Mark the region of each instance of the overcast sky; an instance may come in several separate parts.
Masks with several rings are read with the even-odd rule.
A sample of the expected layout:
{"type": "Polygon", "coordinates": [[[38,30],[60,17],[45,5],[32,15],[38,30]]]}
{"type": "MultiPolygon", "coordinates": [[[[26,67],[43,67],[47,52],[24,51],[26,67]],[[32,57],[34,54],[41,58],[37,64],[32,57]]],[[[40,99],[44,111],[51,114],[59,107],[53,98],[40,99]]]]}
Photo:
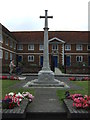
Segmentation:
{"type": "Polygon", "coordinates": [[[41,15],[45,15],[45,10],[48,10],[48,15],[53,16],[53,19],[49,19],[48,22],[49,22],[48,25],[50,29],[48,30],[52,30],[54,31],[56,30],[63,31],[61,30],[65,31],[67,30],[84,31],[88,30],[88,3],[90,0],[0,0],[0,23],[4,25],[6,27],[11,31],[18,31],[16,30],[25,31],[33,30],[35,31],[39,30],[43,30],[44,26],[44,19],[40,19],[39,16],[41,15]]]}

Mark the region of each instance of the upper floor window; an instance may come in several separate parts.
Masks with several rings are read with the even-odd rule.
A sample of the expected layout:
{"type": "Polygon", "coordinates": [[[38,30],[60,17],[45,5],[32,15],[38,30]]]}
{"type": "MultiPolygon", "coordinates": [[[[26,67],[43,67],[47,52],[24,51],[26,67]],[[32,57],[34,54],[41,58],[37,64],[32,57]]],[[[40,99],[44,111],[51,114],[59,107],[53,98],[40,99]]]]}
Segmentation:
{"type": "Polygon", "coordinates": [[[77,51],[80,50],[80,51],[83,50],[83,46],[81,45],[76,45],[76,49],[77,51]]]}
{"type": "Polygon", "coordinates": [[[87,50],[90,50],[90,45],[87,45],[87,50]]]}
{"type": "Polygon", "coordinates": [[[79,62],[83,62],[83,56],[76,56],[76,61],[79,62]]]}
{"type": "Polygon", "coordinates": [[[0,42],[2,42],[2,35],[0,33],[0,42]]]}
{"type": "Polygon", "coordinates": [[[44,50],[44,45],[40,44],[39,46],[39,50],[44,50]]]}
{"type": "Polygon", "coordinates": [[[67,44],[66,46],[65,44],[65,50],[68,50],[66,51],[71,50],[71,45],[67,44]]]}
{"type": "Polygon", "coordinates": [[[58,50],[58,45],[56,44],[52,44],[52,50],[58,50]]]}
{"type": "Polygon", "coordinates": [[[35,45],[32,44],[28,45],[28,50],[34,50],[34,46],[35,45]]]}
{"type": "Polygon", "coordinates": [[[24,45],[21,44],[17,45],[17,50],[23,50],[23,46],[24,45]]]}
{"type": "Polygon", "coordinates": [[[28,58],[28,62],[34,62],[34,56],[33,55],[29,55],[28,58]]]}
{"type": "Polygon", "coordinates": [[[5,44],[6,45],[8,46],[8,39],[6,37],[5,44]]]}
{"type": "Polygon", "coordinates": [[[12,60],[13,56],[12,52],[11,54],[10,52],[10,60],[12,60]]]}
{"type": "Polygon", "coordinates": [[[10,40],[10,47],[13,48],[13,42],[14,41],[10,40]]]}
{"type": "Polygon", "coordinates": [[[5,60],[8,60],[8,53],[9,52],[5,51],[5,60]]]}
{"type": "Polygon", "coordinates": [[[14,49],[16,49],[16,43],[14,43],[14,49]]]}
{"type": "Polygon", "coordinates": [[[3,57],[3,52],[0,48],[0,59],[4,58],[3,57]]]}

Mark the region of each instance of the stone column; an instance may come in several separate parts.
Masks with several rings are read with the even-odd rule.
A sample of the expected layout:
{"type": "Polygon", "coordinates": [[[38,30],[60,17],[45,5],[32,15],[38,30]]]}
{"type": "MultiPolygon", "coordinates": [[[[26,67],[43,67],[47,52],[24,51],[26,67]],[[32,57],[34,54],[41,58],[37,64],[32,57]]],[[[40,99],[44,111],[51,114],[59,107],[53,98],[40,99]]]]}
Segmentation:
{"type": "Polygon", "coordinates": [[[52,16],[47,16],[47,10],[45,10],[45,16],[40,16],[40,18],[45,18],[45,22],[44,33],[44,51],[43,58],[44,58],[42,70],[40,72],[39,70],[38,77],[38,81],[44,84],[46,84],[51,83],[51,85],[53,80],[54,82],[54,75],[53,71],[51,71],[49,64],[49,58],[48,45],[48,28],[49,30],[48,25],[48,18],[52,18],[52,16]]]}

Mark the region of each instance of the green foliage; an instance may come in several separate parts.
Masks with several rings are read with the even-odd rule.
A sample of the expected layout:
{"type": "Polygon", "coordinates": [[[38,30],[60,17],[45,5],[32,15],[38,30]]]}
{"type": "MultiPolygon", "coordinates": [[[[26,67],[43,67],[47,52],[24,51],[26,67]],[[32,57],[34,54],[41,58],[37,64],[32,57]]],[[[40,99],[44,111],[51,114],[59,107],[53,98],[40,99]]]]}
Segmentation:
{"type": "MultiPolygon", "coordinates": [[[[75,89],[77,90],[70,90],[72,89],[69,90],[70,94],[74,94],[79,93],[83,95],[88,95],[88,81],[72,81],[72,84],[76,84],[77,86],[81,86],[83,88],[79,90],[75,89]]],[[[57,90],[57,96],[58,96],[60,101],[62,101],[65,97],[65,92],[68,90],[57,90]]]]}
{"type": "Polygon", "coordinates": [[[33,88],[32,90],[29,88],[22,88],[24,87],[18,88],[18,86],[15,90],[15,87],[13,90],[13,86],[18,83],[22,82],[23,81],[15,80],[3,80],[2,83],[2,98],[4,98],[4,96],[10,92],[12,92],[16,93],[21,92],[22,93],[23,92],[27,92],[27,91],[31,93],[32,94],[34,94],[33,88]]]}

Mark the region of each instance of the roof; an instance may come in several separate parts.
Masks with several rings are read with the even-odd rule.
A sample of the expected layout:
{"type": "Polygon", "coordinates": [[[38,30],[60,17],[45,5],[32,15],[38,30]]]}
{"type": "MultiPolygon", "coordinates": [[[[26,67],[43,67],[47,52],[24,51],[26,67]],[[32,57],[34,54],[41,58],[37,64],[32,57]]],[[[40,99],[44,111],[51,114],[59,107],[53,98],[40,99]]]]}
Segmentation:
{"type": "Polygon", "coordinates": [[[12,32],[14,36],[15,36],[18,43],[25,43],[26,44],[30,42],[30,43],[34,43],[35,44],[36,43],[37,44],[41,42],[42,43],[43,43],[43,39],[44,33],[43,31],[23,31],[21,32],[12,32]]]}
{"type": "MultiPolygon", "coordinates": [[[[75,44],[79,43],[80,44],[88,44],[89,40],[88,42],[88,31],[49,31],[48,34],[48,38],[49,40],[55,38],[55,37],[64,41],[65,41],[65,43],[75,44]]],[[[44,37],[44,31],[19,31],[17,32],[13,32],[11,33],[15,36],[18,43],[25,43],[25,44],[29,43],[38,44],[39,43],[43,43],[44,37]]]]}
{"type": "Polygon", "coordinates": [[[2,32],[6,33],[6,34],[15,40],[16,40],[16,37],[4,26],[0,23],[2,26],[2,32]]]}

